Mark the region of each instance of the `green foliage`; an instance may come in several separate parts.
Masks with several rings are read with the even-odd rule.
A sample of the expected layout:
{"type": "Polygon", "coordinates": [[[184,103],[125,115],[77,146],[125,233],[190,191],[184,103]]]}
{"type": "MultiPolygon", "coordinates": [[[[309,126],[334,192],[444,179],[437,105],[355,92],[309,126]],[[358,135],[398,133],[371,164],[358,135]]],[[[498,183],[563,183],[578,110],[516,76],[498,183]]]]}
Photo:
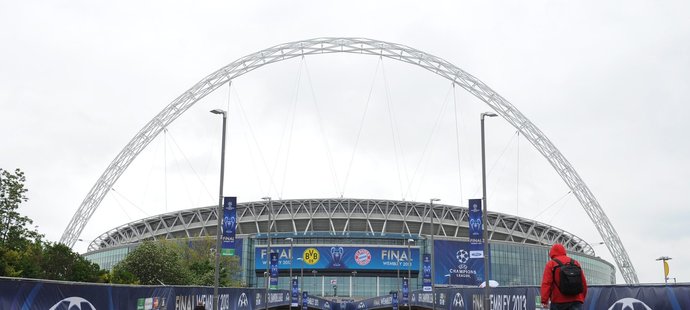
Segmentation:
{"type": "Polygon", "coordinates": [[[25,178],[24,173],[17,169],[12,173],[6,170],[0,169],[0,276],[49,279],[58,280],[90,282],[108,281],[107,272],[100,269],[98,265],[90,262],[64,245],[47,243],[42,241],[43,236],[35,230],[31,230],[27,227],[33,223],[32,219],[21,215],[18,211],[20,204],[28,200],[24,186],[25,178]]]}
{"type": "Polygon", "coordinates": [[[138,246],[138,247],[128,254],[126,258],[114,267],[113,280],[116,283],[130,283],[146,285],[159,285],[163,283],[167,285],[183,285],[190,282],[190,275],[187,268],[184,265],[179,254],[174,247],[166,242],[153,242],[147,241],[138,246]]]}
{"type": "Polygon", "coordinates": [[[100,278],[102,273],[98,265],[89,261],[80,255],[74,252],[64,244],[56,243],[46,245],[43,254],[43,258],[40,264],[44,273],[43,278],[57,280],[85,282],[101,282],[100,278]]]}
{"type": "Polygon", "coordinates": [[[27,226],[34,223],[30,218],[21,215],[18,211],[20,204],[28,200],[25,194],[28,190],[24,186],[25,178],[24,174],[20,169],[16,169],[13,173],[0,168],[0,248],[22,251],[32,243],[40,240],[42,235],[34,230],[30,230],[27,226]]]}
{"type": "MultiPolygon", "coordinates": [[[[128,254],[126,258],[114,267],[111,276],[112,283],[135,284],[147,284],[158,285],[162,283],[168,284],[185,285],[214,286],[215,258],[211,249],[215,247],[215,240],[208,238],[191,241],[187,240],[183,242],[165,241],[145,242],[128,254]]],[[[220,286],[227,287],[237,287],[241,285],[240,263],[236,257],[221,257],[219,279],[220,286]]]]}

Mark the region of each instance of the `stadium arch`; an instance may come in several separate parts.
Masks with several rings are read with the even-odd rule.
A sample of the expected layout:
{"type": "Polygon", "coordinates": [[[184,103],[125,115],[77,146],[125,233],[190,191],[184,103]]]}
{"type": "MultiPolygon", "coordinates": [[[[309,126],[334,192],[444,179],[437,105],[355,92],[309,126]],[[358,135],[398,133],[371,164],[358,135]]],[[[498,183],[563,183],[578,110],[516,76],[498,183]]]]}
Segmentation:
{"type": "Polygon", "coordinates": [[[244,74],[269,64],[298,57],[320,54],[345,53],[379,56],[407,63],[421,67],[451,81],[464,89],[485,103],[514,127],[544,156],[574,194],[597,229],[614,259],[626,283],[635,284],[639,282],[637,275],[629,257],[616,231],[597,200],[586,184],[565,157],[546,136],[512,104],[477,78],[443,59],[405,45],[364,38],[331,38],[327,37],[298,41],[277,45],[240,58],[205,77],[170,103],[141,129],[120,152],[109,165],[91,189],[72,218],[62,235],[60,242],[70,247],[75,244],[83,229],[110,189],[140,152],[165,128],[198,101],[221,86],[244,74]]]}

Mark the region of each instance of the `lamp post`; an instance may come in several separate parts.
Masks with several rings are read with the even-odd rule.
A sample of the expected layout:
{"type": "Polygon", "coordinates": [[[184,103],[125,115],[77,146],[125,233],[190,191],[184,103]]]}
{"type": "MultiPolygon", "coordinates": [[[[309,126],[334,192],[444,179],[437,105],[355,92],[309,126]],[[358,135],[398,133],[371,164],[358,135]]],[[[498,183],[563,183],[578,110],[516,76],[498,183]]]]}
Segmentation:
{"type": "Polygon", "coordinates": [[[270,267],[271,245],[271,240],[270,233],[272,226],[272,210],[271,197],[266,197],[262,197],[262,201],[263,200],[267,201],[268,215],[268,219],[267,242],[267,247],[266,268],[266,272],[268,275],[268,280],[266,281],[265,296],[265,302],[266,300],[265,306],[268,310],[268,293],[270,286],[270,282],[271,278],[270,273],[270,267]]]}
{"type": "Polygon", "coordinates": [[[664,277],[665,283],[667,286],[668,282],[668,277],[669,269],[667,261],[672,259],[672,258],[667,256],[663,256],[658,258],[657,257],[656,261],[663,261],[664,273],[664,277]]]}
{"type": "Polygon", "coordinates": [[[435,310],[435,280],[434,255],[434,233],[435,235],[434,226],[434,217],[433,202],[441,200],[437,198],[431,198],[430,200],[431,230],[431,275],[432,297],[432,306],[433,304],[432,310],[435,310]]]}
{"type": "Polygon", "coordinates": [[[292,281],[293,277],[292,270],[293,258],[292,254],[293,250],[293,243],[294,239],[290,237],[289,237],[285,239],[286,241],[290,242],[290,251],[289,255],[290,265],[290,282],[292,281]]]}
{"type": "Polygon", "coordinates": [[[304,262],[302,258],[300,257],[298,257],[297,260],[301,262],[300,278],[299,289],[300,287],[300,297],[303,290],[303,268],[304,262]]]}
{"type": "Polygon", "coordinates": [[[354,284],[356,277],[357,273],[356,269],[355,271],[352,271],[353,278],[352,280],[350,292],[350,297],[354,297],[354,295],[353,291],[356,285],[354,284]]]}
{"type": "Polygon", "coordinates": [[[316,278],[317,270],[312,270],[313,277],[314,289],[314,295],[316,295],[316,278]]]}
{"type": "MultiPolygon", "coordinates": [[[[414,241],[415,240],[411,238],[407,240],[408,250],[408,292],[411,292],[411,264],[412,266],[411,257],[411,245],[414,241]]],[[[408,310],[411,310],[411,303],[408,299],[408,310]]]]}
{"type": "Polygon", "coordinates": [[[481,132],[481,144],[482,166],[482,176],[483,194],[482,198],[483,208],[482,218],[484,251],[483,259],[484,263],[484,280],[486,284],[484,291],[484,305],[483,309],[490,309],[490,300],[489,269],[490,267],[488,258],[489,254],[488,243],[488,222],[486,190],[486,174],[485,151],[484,117],[496,117],[497,114],[489,112],[484,112],[480,114],[481,132]]]}
{"type": "Polygon", "coordinates": [[[223,194],[224,172],[225,151],[226,131],[227,114],[226,111],[219,109],[214,109],[209,112],[222,115],[222,135],[221,158],[220,176],[219,197],[219,202],[217,210],[216,244],[215,259],[214,282],[214,289],[213,304],[215,309],[219,309],[218,297],[219,283],[219,273],[221,238],[221,234],[223,203],[223,194]]]}
{"type": "Polygon", "coordinates": [[[396,291],[400,296],[401,284],[402,284],[400,280],[400,255],[398,252],[397,257],[397,280],[396,291]]]}

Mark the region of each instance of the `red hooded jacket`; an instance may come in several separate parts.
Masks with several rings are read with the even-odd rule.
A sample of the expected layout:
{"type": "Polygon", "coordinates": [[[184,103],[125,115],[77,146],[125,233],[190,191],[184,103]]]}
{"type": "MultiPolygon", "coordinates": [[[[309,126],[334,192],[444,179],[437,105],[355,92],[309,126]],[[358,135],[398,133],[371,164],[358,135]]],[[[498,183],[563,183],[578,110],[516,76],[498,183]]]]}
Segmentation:
{"type": "MultiPolygon", "coordinates": [[[[559,265],[552,259],[554,258],[558,259],[561,263],[566,264],[572,260],[566,254],[565,248],[560,244],[554,244],[549,253],[550,260],[546,264],[543,275],[541,287],[541,302],[546,304],[550,298],[552,303],[562,303],[578,301],[584,303],[587,292],[587,285],[585,275],[583,270],[582,274],[583,292],[577,295],[568,296],[566,295],[562,295],[558,288],[557,284],[560,280],[560,276],[559,272],[554,272],[554,267],[559,265]]],[[[580,266],[579,262],[575,261],[576,266],[580,266]]]]}

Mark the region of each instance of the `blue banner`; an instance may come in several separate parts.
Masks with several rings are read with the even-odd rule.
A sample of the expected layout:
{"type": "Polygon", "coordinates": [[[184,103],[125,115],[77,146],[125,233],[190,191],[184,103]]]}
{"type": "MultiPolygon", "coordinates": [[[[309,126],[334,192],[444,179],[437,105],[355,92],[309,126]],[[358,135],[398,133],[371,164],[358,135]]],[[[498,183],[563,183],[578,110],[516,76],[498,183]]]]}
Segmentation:
{"type": "Polygon", "coordinates": [[[394,310],[398,310],[398,293],[397,291],[393,291],[392,294],[392,309],[394,310]]]}
{"type": "Polygon", "coordinates": [[[482,199],[470,199],[468,206],[468,213],[469,237],[470,245],[469,250],[469,254],[471,258],[483,258],[484,253],[483,250],[483,232],[482,209],[482,199]]]}
{"type": "MultiPolygon", "coordinates": [[[[321,270],[348,270],[403,271],[410,269],[414,271],[419,271],[419,249],[411,248],[411,257],[408,258],[407,248],[403,247],[358,247],[336,246],[319,246],[315,247],[296,247],[292,249],[294,257],[290,260],[290,247],[272,247],[270,251],[279,254],[278,264],[281,270],[287,270],[291,267],[295,269],[303,268],[321,270]],[[303,260],[296,260],[299,256],[303,260]]],[[[256,247],[255,252],[255,270],[266,270],[266,247],[256,247]]]]}
{"type": "MultiPolygon", "coordinates": [[[[216,309],[216,304],[213,297],[213,287],[141,286],[114,285],[32,280],[0,277],[0,309],[43,309],[70,310],[79,309],[83,310],[110,309],[155,310],[190,310],[200,303],[205,305],[206,309],[216,309]]],[[[220,288],[217,303],[218,309],[227,310],[260,310],[265,308],[264,290],[260,289],[236,288],[220,288]]],[[[287,307],[289,303],[289,292],[285,290],[270,292],[268,305],[272,308],[279,307],[287,307]]]]}
{"type": "Polygon", "coordinates": [[[299,295],[298,280],[295,278],[294,277],[291,281],[291,290],[292,288],[291,295],[291,307],[297,307],[298,305],[299,299],[299,295]]]}
{"type": "Polygon", "coordinates": [[[222,240],[221,255],[227,256],[231,256],[235,255],[235,238],[237,221],[236,220],[236,205],[237,197],[224,197],[223,202],[222,234],[222,240]]]}
{"type": "Polygon", "coordinates": [[[309,298],[308,297],[308,293],[307,291],[303,291],[302,294],[302,310],[308,310],[308,302],[309,298]]]}
{"type": "Polygon", "coordinates": [[[273,289],[277,289],[278,283],[279,270],[278,263],[278,253],[271,253],[270,258],[270,288],[273,289]]]}
{"type": "Polygon", "coordinates": [[[408,278],[404,278],[403,280],[402,287],[402,304],[404,305],[408,305],[409,303],[409,280],[408,278]]]}
{"type": "MultiPolygon", "coordinates": [[[[207,310],[216,309],[212,287],[142,286],[113,285],[34,280],[0,277],[0,309],[55,309],[60,310],[71,309],[91,310],[100,309],[169,310],[191,310],[199,303],[204,304],[207,310]]],[[[590,286],[583,308],[587,310],[610,309],[616,310],[649,309],[666,309],[675,310],[690,309],[690,285],[686,284],[664,285],[637,284],[633,286],[624,285],[590,286]]],[[[290,303],[290,291],[271,291],[266,298],[264,289],[232,288],[219,288],[218,308],[224,310],[259,310],[267,308],[287,308],[290,303]]],[[[534,310],[540,308],[539,287],[502,287],[492,288],[490,296],[491,309],[509,309],[534,310]]],[[[436,288],[436,307],[440,310],[454,310],[481,309],[484,290],[479,288],[436,288]]],[[[324,299],[309,296],[305,290],[302,294],[302,309],[335,310],[362,310],[390,308],[396,303],[390,294],[356,302],[348,301],[333,303],[324,299]]],[[[411,293],[411,306],[418,308],[431,308],[433,300],[431,293],[416,291],[411,293]]]]}
{"type": "Polygon", "coordinates": [[[431,276],[431,255],[429,254],[424,254],[423,257],[423,291],[428,292],[432,291],[431,276]]]}
{"type": "Polygon", "coordinates": [[[484,274],[484,258],[474,258],[470,257],[469,252],[470,243],[459,241],[439,240],[435,240],[434,245],[437,254],[434,259],[436,268],[434,277],[435,283],[447,283],[453,285],[466,285],[475,286],[483,282],[484,274]],[[448,279],[445,278],[446,275],[450,275],[448,279]]]}

